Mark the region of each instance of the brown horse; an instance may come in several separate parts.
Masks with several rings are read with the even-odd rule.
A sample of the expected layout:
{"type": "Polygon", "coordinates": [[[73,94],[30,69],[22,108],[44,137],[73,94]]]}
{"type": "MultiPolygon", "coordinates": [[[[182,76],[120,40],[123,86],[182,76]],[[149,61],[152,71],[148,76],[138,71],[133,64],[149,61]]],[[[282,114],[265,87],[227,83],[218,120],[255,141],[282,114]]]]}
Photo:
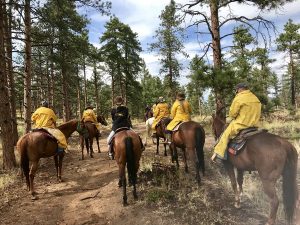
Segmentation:
{"type": "MultiPolygon", "coordinates": [[[[87,151],[87,154],[90,155],[91,158],[93,158],[93,140],[95,136],[96,140],[96,141],[98,149],[98,153],[100,153],[99,138],[99,133],[94,123],[90,122],[86,122],[84,123],[84,127],[86,130],[87,131],[82,133],[84,134],[80,135],[80,141],[82,153],[82,161],[84,158],[84,152],[83,154],[84,147],[84,143],[85,143],[87,151]]],[[[97,117],[97,121],[102,124],[102,125],[107,126],[107,122],[104,117],[105,116],[99,115],[97,117]]]]}
{"type": "MultiPolygon", "coordinates": [[[[296,181],[297,169],[297,161],[298,155],[294,146],[285,139],[279,136],[267,132],[263,132],[254,135],[248,138],[245,146],[241,153],[235,156],[228,153],[228,160],[224,161],[224,164],[231,181],[232,187],[235,194],[235,207],[240,208],[240,194],[242,193],[243,175],[243,171],[257,171],[261,180],[265,194],[270,198],[270,214],[266,224],[271,225],[275,223],[279,202],[276,191],[276,184],[281,175],[283,179],[282,186],[283,200],[287,221],[291,224],[293,220],[296,204],[298,194],[296,181]],[[237,168],[237,180],[234,171],[234,167],[237,168]],[[239,186],[239,190],[237,187],[237,182],[239,186]]],[[[214,126],[218,126],[218,131],[220,127],[224,128],[225,124],[221,119],[215,116],[213,122],[214,126]]],[[[221,132],[216,135],[220,136],[221,132]]]]}
{"type": "Polygon", "coordinates": [[[116,133],[114,137],[113,143],[113,147],[115,154],[115,159],[118,165],[119,169],[119,187],[123,186],[123,206],[127,205],[126,182],[126,177],[125,168],[127,164],[128,181],[130,185],[133,185],[133,193],[134,199],[137,199],[136,187],[137,177],[137,172],[139,168],[139,161],[141,156],[142,150],[141,151],[142,146],[138,134],[131,130],[123,130],[116,133]]]}
{"type": "MultiPolygon", "coordinates": [[[[158,156],[159,152],[159,142],[160,138],[163,138],[164,142],[166,141],[165,130],[166,130],[166,126],[169,122],[170,124],[171,119],[167,117],[163,117],[159,122],[156,127],[155,129],[156,131],[156,136],[155,134],[156,140],[157,149],[156,153],[158,156]]],[[[165,142],[164,145],[164,156],[167,156],[167,152],[166,148],[167,144],[165,142]]]]}
{"type": "MultiPolygon", "coordinates": [[[[17,144],[17,148],[20,154],[20,162],[21,168],[26,179],[26,183],[28,188],[31,193],[33,199],[36,199],[33,182],[36,171],[37,171],[39,159],[54,156],[55,164],[58,179],[61,183],[62,165],[63,158],[65,152],[57,153],[57,141],[50,137],[42,131],[37,131],[35,132],[31,132],[24,135],[18,140],[17,144]],[[31,166],[28,164],[31,163],[31,166]]],[[[67,122],[57,127],[64,134],[66,138],[69,138],[71,134],[82,126],[81,122],[75,119],[67,122]]]]}
{"type": "Polygon", "coordinates": [[[178,130],[172,133],[172,142],[170,146],[172,157],[172,162],[175,160],[178,167],[179,167],[177,151],[177,147],[182,149],[183,153],[183,158],[185,166],[185,171],[188,172],[187,159],[192,160],[194,164],[196,172],[196,179],[199,185],[201,181],[199,170],[202,169],[203,176],[205,172],[204,151],[203,149],[205,141],[205,131],[199,123],[192,121],[181,123],[178,130]]]}

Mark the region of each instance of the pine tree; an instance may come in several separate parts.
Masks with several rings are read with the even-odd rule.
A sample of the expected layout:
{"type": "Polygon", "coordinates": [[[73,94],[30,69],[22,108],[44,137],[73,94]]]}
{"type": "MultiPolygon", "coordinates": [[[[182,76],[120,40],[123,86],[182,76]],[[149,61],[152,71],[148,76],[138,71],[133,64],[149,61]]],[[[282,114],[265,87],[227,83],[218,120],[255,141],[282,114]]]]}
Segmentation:
{"type": "Polygon", "coordinates": [[[181,65],[176,57],[177,54],[182,54],[187,57],[187,55],[184,51],[183,40],[184,42],[184,30],[181,26],[182,21],[179,15],[176,14],[176,8],[175,1],[171,0],[170,2],[161,13],[159,17],[161,21],[159,28],[157,29],[154,37],[156,40],[156,42],[150,44],[150,50],[157,52],[160,58],[161,67],[160,74],[162,74],[166,77],[167,93],[167,97],[174,99],[176,92],[176,87],[175,83],[176,79],[180,76],[180,70],[182,69],[182,65],[181,65]]]}

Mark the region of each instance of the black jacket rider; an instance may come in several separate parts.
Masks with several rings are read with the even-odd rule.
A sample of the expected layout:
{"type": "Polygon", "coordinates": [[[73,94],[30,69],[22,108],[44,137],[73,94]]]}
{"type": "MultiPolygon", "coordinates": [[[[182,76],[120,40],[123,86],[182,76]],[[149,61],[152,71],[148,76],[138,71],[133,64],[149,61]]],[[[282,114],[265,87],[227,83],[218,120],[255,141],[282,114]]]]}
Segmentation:
{"type": "Polygon", "coordinates": [[[119,128],[123,127],[127,127],[130,128],[131,126],[130,122],[129,121],[129,116],[128,109],[126,106],[120,105],[122,106],[119,106],[112,108],[111,113],[112,119],[113,121],[112,130],[115,131],[119,128]]]}

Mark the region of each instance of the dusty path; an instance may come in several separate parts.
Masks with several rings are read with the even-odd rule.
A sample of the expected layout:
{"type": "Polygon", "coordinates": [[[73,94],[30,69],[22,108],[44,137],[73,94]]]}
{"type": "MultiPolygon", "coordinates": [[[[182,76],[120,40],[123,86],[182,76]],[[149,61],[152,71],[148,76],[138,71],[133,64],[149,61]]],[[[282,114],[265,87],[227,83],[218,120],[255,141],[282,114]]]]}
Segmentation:
{"type": "MultiPolygon", "coordinates": [[[[22,225],[28,224],[55,225],[112,224],[123,225],[144,224],[166,224],[170,225],[199,224],[254,224],[261,224],[266,218],[265,212],[258,212],[253,205],[244,202],[242,210],[234,210],[233,205],[233,194],[225,192],[214,179],[211,168],[208,168],[207,174],[203,181],[203,186],[197,192],[195,185],[183,186],[190,191],[178,190],[177,194],[182,196],[177,198],[175,203],[173,199],[166,203],[150,204],[145,199],[146,189],[138,185],[137,189],[140,200],[134,202],[131,192],[131,188],[127,189],[129,206],[123,208],[121,191],[117,186],[118,178],[117,167],[115,161],[108,160],[105,139],[107,132],[105,132],[100,142],[102,153],[95,153],[93,159],[86,156],[84,161],[80,160],[81,156],[78,143],[78,136],[73,136],[70,141],[72,145],[65,157],[63,165],[63,176],[64,182],[58,183],[56,179],[54,163],[52,158],[42,160],[35,181],[39,199],[32,202],[23,182],[19,181],[0,195],[0,224],[11,225],[15,224],[22,225]],[[205,217],[210,222],[205,222],[205,217]]],[[[163,159],[166,163],[170,158],[154,155],[154,145],[147,147],[142,160],[144,164],[147,160],[151,162],[163,159]]],[[[143,132],[143,124],[139,124],[134,128],[139,132],[143,132]]],[[[211,149],[212,138],[208,138],[206,145],[211,149]]],[[[150,184],[148,188],[153,188],[150,184]]]]}

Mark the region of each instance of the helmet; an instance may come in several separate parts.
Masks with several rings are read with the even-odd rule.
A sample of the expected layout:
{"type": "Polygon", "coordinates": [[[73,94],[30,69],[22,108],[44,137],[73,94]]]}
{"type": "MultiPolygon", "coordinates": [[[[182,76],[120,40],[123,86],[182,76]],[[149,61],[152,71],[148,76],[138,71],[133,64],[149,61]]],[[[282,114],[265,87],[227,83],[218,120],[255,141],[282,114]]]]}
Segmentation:
{"type": "Polygon", "coordinates": [[[41,102],[41,104],[43,107],[47,107],[48,109],[49,105],[48,101],[44,100],[41,102]]]}
{"type": "Polygon", "coordinates": [[[115,103],[118,105],[121,105],[123,102],[123,98],[121,96],[117,96],[115,99],[115,103]]]}
{"type": "Polygon", "coordinates": [[[179,100],[180,101],[185,99],[185,94],[183,93],[177,93],[177,97],[176,95],[177,100],[179,100]]]}

